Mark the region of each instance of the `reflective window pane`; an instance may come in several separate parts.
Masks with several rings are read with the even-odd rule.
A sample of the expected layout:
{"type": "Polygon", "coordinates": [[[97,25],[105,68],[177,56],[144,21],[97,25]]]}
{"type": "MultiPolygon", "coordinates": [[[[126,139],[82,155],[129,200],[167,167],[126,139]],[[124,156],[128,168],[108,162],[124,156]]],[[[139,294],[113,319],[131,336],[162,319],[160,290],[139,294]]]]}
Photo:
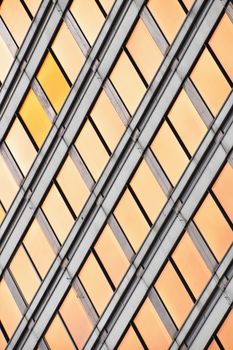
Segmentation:
{"type": "Polygon", "coordinates": [[[5,212],[0,202],[0,224],[1,224],[4,218],[5,214],[5,212]]]}
{"type": "Polygon", "coordinates": [[[0,349],[2,350],[6,348],[7,344],[5,337],[4,337],[2,332],[1,331],[0,329],[0,349]]]}
{"type": "Polygon", "coordinates": [[[142,350],[144,349],[137,336],[135,332],[131,326],[125,335],[122,341],[117,349],[120,350],[142,350]]]}
{"type": "Polygon", "coordinates": [[[0,82],[4,83],[3,82],[10,68],[13,61],[13,57],[7,46],[1,36],[0,37],[0,53],[1,51],[0,60],[0,82]]]}
{"type": "Polygon", "coordinates": [[[75,350],[75,346],[73,345],[72,341],[65,328],[59,316],[56,316],[50,326],[45,336],[45,338],[48,343],[51,350],[75,350]]]}
{"type": "Polygon", "coordinates": [[[232,330],[233,320],[233,311],[231,310],[226,319],[222,325],[220,329],[217,334],[217,335],[221,342],[224,347],[225,350],[230,350],[232,349],[233,341],[233,334],[232,330]]]}
{"type": "Polygon", "coordinates": [[[1,168],[0,175],[0,185],[1,183],[0,190],[0,199],[6,209],[8,209],[10,206],[18,190],[18,186],[9,169],[2,155],[0,153],[0,170],[1,168]]]}
{"type": "Polygon", "coordinates": [[[103,7],[104,9],[107,13],[109,12],[111,8],[114,3],[114,0],[99,0],[99,1],[103,7]]]}
{"type": "Polygon", "coordinates": [[[29,9],[32,15],[34,16],[36,13],[38,9],[41,2],[41,0],[24,0],[24,1],[29,9]]]}

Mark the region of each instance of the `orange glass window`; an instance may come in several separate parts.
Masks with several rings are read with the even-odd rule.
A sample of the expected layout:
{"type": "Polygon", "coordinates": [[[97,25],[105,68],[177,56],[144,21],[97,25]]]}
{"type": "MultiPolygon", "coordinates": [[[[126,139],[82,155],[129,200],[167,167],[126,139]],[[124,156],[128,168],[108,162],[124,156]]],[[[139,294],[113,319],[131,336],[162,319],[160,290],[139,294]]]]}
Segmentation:
{"type": "Polygon", "coordinates": [[[34,16],[36,13],[38,9],[41,2],[41,0],[24,0],[24,1],[29,9],[32,15],[34,16]]]}
{"type": "Polygon", "coordinates": [[[5,212],[0,202],[0,224],[1,224],[4,218],[5,214],[5,212]]]}
{"type": "Polygon", "coordinates": [[[2,155],[0,153],[0,170],[1,168],[0,175],[0,185],[1,183],[0,190],[0,199],[6,209],[8,209],[10,206],[17,192],[18,188],[18,186],[9,169],[2,155]]]}
{"type": "Polygon", "coordinates": [[[5,337],[4,337],[2,332],[1,331],[0,329],[0,349],[2,350],[6,348],[7,344],[5,337]]]}
{"type": "Polygon", "coordinates": [[[215,340],[210,344],[210,347],[209,345],[208,350],[220,350],[220,349],[215,340]]]}
{"type": "Polygon", "coordinates": [[[183,2],[188,10],[190,10],[190,9],[194,2],[194,0],[183,0],[183,2]]]}
{"type": "Polygon", "coordinates": [[[45,336],[45,338],[48,343],[51,350],[75,350],[75,346],[73,345],[72,341],[65,328],[59,316],[55,316],[55,317],[48,330],[45,336]]]}
{"type": "Polygon", "coordinates": [[[117,349],[120,350],[142,350],[144,349],[137,336],[135,332],[132,327],[130,327],[117,349]]]}
{"type": "Polygon", "coordinates": [[[100,2],[104,9],[107,13],[109,12],[114,2],[114,0],[101,0],[98,2],[100,2]]]}
{"type": "Polygon", "coordinates": [[[10,68],[13,61],[13,57],[7,46],[1,36],[0,37],[0,53],[1,51],[0,60],[0,82],[4,83],[3,82],[10,68]]]}
{"type": "Polygon", "coordinates": [[[217,335],[221,342],[224,347],[225,350],[230,350],[232,349],[233,341],[233,334],[232,330],[233,320],[233,311],[231,311],[228,315],[217,334],[217,335]]]}

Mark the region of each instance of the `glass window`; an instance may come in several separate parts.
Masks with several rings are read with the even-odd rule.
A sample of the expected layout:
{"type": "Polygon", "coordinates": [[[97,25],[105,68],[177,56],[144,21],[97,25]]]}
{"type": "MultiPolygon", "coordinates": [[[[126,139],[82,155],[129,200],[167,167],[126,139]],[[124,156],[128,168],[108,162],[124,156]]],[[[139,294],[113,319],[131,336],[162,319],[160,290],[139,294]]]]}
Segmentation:
{"type": "Polygon", "coordinates": [[[51,127],[51,122],[48,117],[46,113],[39,102],[34,92],[30,88],[30,90],[26,97],[22,106],[19,111],[19,113],[28,129],[39,148],[41,147],[51,127]]]}
{"type": "Polygon", "coordinates": [[[78,45],[67,27],[65,23],[63,23],[52,45],[52,48],[72,83],[74,82],[84,62],[84,56],[78,45]]]}
{"type": "Polygon", "coordinates": [[[125,335],[122,341],[117,349],[120,350],[142,350],[144,349],[137,336],[135,332],[131,326],[125,335]]]}
{"type": "Polygon", "coordinates": [[[4,83],[3,82],[10,68],[13,61],[13,57],[7,46],[1,36],[0,37],[0,53],[1,51],[0,60],[0,82],[4,83]]]}
{"type": "Polygon", "coordinates": [[[34,16],[36,13],[38,9],[41,2],[41,0],[24,0],[24,1],[29,9],[32,15],[34,16]]]}
{"type": "Polygon", "coordinates": [[[1,224],[4,218],[5,214],[5,212],[0,202],[0,224],[1,224]]]}
{"type": "Polygon", "coordinates": [[[189,295],[170,262],[168,262],[159,277],[155,284],[155,287],[160,295],[163,301],[175,322],[178,327],[180,328],[191,309],[193,305],[193,303],[189,295]]]}
{"type": "Polygon", "coordinates": [[[51,350],[75,350],[75,346],[73,345],[72,341],[65,328],[59,316],[55,316],[55,317],[48,330],[45,336],[45,338],[48,343],[51,350]]]}
{"type": "Polygon", "coordinates": [[[14,157],[19,167],[22,171],[24,175],[26,175],[31,166],[33,161],[35,158],[37,153],[26,132],[19,120],[16,118],[7,136],[5,141],[10,150],[14,157]]]}
{"type": "Polygon", "coordinates": [[[208,106],[210,110],[215,117],[225,100],[231,90],[231,88],[224,77],[211,55],[207,49],[205,49],[199,59],[191,74],[191,78],[208,106]]]}
{"type": "Polygon", "coordinates": [[[176,184],[188,163],[188,159],[181,146],[170,128],[165,121],[151,144],[151,148],[157,158],[162,166],[166,174],[174,186],[176,184]]]}
{"type": "Polygon", "coordinates": [[[194,0],[183,0],[183,2],[188,10],[190,10],[190,9],[194,2],[194,0]]]}
{"type": "Polygon", "coordinates": [[[194,220],[218,260],[220,261],[233,241],[233,236],[231,228],[230,228],[216,204],[210,195],[208,194],[206,198],[199,209],[194,218],[194,220]]]}
{"type": "Polygon", "coordinates": [[[213,340],[213,341],[208,348],[208,350],[220,350],[220,349],[215,340],[213,340]]]}
{"type": "Polygon", "coordinates": [[[1,183],[0,190],[0,199],[6,209],[8,209],[10,206],[17,192],[18,188],[18,186],[13,177],[7,165],[6,164],[4,159],[0,153],[0,170],[1,168],[0,175],[0,185],[1,183]]]}
{"type": "Polygon", "coordinates": [[[131,114],[134,113],[146,90],[146,89],[143,83],[130,60],[124,51],[123,51],[118,60],[110,76],[110,78],[115,87],[126,106],[131,114]]]}
{"type": "Polygon", "coordinates": [[[64,321],[70,332],[75,342],[79,349],[83,348],[83,347],[93,328],[92,324],[89,319],[85,310],[81,302],[81,297],[77,297],[75,290],[72,288],[67,295],[60,309],[60,312],[64,321]]]}
{"type": "Polygon", "coordinates": [[[166,329],[154,308],[150,300],[147,298],[143,304],[134,321],[148,348],[149,349],[158,349],[163,350],[168,349],[170,342],[171,344],[171,339],[166,329]]]}
{"type": "Polygon", "coordinates": [[[128,189],[127,189],[123,195],[116,208],[114,214],[120,224],[130,243],[135,251],[137,252],[145,238],[149,230],[149,226],[143,215],[131,194],[128,189]]]}
{"type": "Polygon", "coordinates": [[[230,311],[230,312],[220,329],[217,334],[217,335],[221,342],[225,350],[230,350],[232,349],[233,341],[233,334],[232,330],[233,320],[233,311],[230,311]]]}
{"type": "Polygon", "coordinates": [[[52,104],[56,112],[59,111],[67,96],[70,89],[68,84],[66,80],[51,54],[52,53],[48,53],[41,67],[37,76],[38,80],[52,104]]]}
{"type": "Polygon", "coordinates": [[[0,329],[0,349],[2,350],[6,348],[7,344],[5,337],[4,337],[2,332],[1,331],[0,329]]]}
{"type": "Polygon", "coordinates": [[[101,315],[112,295],[112,290],[105,276],[96,259],[92,253],[91,253],[86,261],[79,274],[79,277],[91,300],[99,315],[101,315]],[[97,287],[98,284],[98,289],[97,287]]]}
{"type": "Polygon", "coordinates": [[[114,2],[114,0],[99,0],[99,1],[103,7],[106,12],[108,13],[110,10],[114,2]]]}
{"type": "Polygon", "coordinates": [[[182,89],[174,104],[168,114],[169,118],[176,130],[182,140],[190,153],[193,154],[203,138],[207,130],[207,129],[204,123],[201,119],[198,113],[192,104],[184,90],[182,89]],[[192,132],[189,131],[192,130],[192,132]]]}
{"type": "Polygon", "coordinates": [[[134,29],[127,44],[127,48],[141,71],[147,82],[150,83],[163,58],[163,56],[145,25],[140,18],[134,29]]]}
{"type": "Polygon", "coordinates": [[[104,22],[104,17],[97,4],[94,0],[74,0],[70,8],[70,10],[73,15],[77,21],[78,24],[91,45],[93,44],[104,22]]]}
{"type": "Polygon", "coordinates": [[[157,23],[158,23],[164,34],[170,43],[172,42],[182,23],[185,17],[185,14],[182,8],[177,0],[171,0],[167,1],[161,0],[150,0],[147,5],[154,17],[157,23]]]}

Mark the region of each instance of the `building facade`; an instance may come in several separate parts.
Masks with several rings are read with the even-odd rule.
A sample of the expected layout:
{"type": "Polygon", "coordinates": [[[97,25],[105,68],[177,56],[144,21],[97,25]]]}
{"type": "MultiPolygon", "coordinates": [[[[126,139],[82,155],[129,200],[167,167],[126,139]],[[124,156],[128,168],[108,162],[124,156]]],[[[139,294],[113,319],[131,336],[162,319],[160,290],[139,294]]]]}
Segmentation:
{"type": "Polygon", "coordinates": [[[144,349],[210,349],[233,349],[233,152],[233,3],[228,0],[3,0],[0,4],[0,191],[0,349],[46,350],[101,349],[139,350],[144,349]]]}

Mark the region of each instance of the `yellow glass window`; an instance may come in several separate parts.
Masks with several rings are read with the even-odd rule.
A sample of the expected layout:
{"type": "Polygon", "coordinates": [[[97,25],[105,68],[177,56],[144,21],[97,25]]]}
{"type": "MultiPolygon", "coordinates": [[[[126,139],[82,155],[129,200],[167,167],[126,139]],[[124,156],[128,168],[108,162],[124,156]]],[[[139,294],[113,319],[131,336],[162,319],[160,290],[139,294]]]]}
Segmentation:
{"type": "Polygon", "coordinates": [[[4,159],[0,153],[0,170],[1,168],[0,175],[0,185],[1,183],[0,190],[0,199],[6,209],[8,209],[10,206],[17,192],[18,188],[18,186],[15,181],[7,165],[6,164],[4,159]]]}
{"type": "Polygon", "coordinates": [[[76,167],[69,155],[68,156],[57,177],[57,180],[62,189],[72,208],[77,216],[78,216],[89,195],[89,191],[84,181],[76,167]]]}
{"type": "Polygon", "coordinates": [[[137,336],[135,332],[131,326],[125,335],[122,341],[117,349],[120,350],[142,350],[144,349],[137,336]]]}
{"type": "Polygon", "coordinates": [[[171,344],[171,339],[165,327],[160,319],[151,302],[148,297],[143,304],[134,321],[148,348],[149,349],[157,349],[164,350],[168,349],[170,342],[171,344]]]}
{"type": "Polygon", "coordinates": [[[112,104],[104,91],[102,91],[91,112],[91,116],[102,135],[104,139],[111,151],[113,151],[121,137],[125,129],[125,128],[122,122],[112,104]]]}
{"type": "Polygon", "coordinates": [[[188,163],[188,159],[181,146],[170,128],[166,122],[164,122],[151,145],[152,150],[159,161],[168,177],[174,186],[176,184],[188,163]]]}
{"type": "Polygon", "coordinates": [[[72,13],[81,29],[91,45],[93,44],[97,36],[97,35],[101,28],[103,23],[104,23],[104,17],[99,8],[95,0],[74,0],[70,8],[71,13],[72,13]]]}
{"type": "Polygon", "coordinates": [[[0,53],[1,51],[0,60],[0,82],[4,83],[3,82],[10,68],[13,61],[13,57],[7,46],[1,36],[0,37],[0,53]]]}
{"type": "Polygon", "coordinates": [[[87,314],[81,302],[81,299],[76,294],[75,290],[72,288],[69,292],[64,301],[60,309],[60,313],[68,328],[75,342],[79,349],[83,348],[83,347],[93,328],[93,326],[89,319],[87,314]]]}
{"type": "Polygon", "coordinates": [[[78,45],[67,27],[65,23],[63,23],[52,45],[52,48],[72,83],[74,82],[84,62],[84,56],[78,45]]]}
{"type": "Polygon", "coordinates": [[[31,134],[37,145],[41,147],[51,127],[51,122],[48,117],[46,113],[42,107],[33,91],[30,88],[30,90],[26,97],[22,106],[19,111],[19,113],[31,134]]]}
{"type": "Polygon", "coordinates": [[[70,88],[62,73],[51,54],[48,53],[41,67],[37,76],[38,80],[52,104],[56,112],[59,111],[67,96],[70,88]]]}
{"type": "Polygon", "coordinates": [[[171,0],[167,1],[161,0],[150,0],[148,3],[148,7],[162,30],[165,36],[168,40],[171,43],[179,29],[185,17],[185,14],[182,8],[177,0],[171,0]]]}
{"type": "Polygon", "coordinates": [[[70,337],[67,332],[62,321],[61,320],[59,316],[55,316],[55,317],[48,330],[45,336],[45,338],[48,343],[51,350],[75,350],[75,348],[70,337]]]}
{"type": "Polygon", "coordinates": [[[130,243],[135,251],[137,252],[145,238],[149,230],[149,226],[139,208],[131,194],[128,189],[127,189],[123,195],[116,208],[114,214],[121,226],[130,243]]]}
{"type": "Polygon", "coordinates": [[[207,241],[210,247],[218,260],[220,261],[224,255],[226,251],[233,242],[233,234],[231,229],[214,201],[210,195],[208,194],[195,216],[194,220],[204,237],[207,241]]]}
{"type": "Polygon", "coordinates": [[[190,153],[193,154],[203,138],[207,130],[207,129],[204,123],[201,119],[198,113],[192,104],[184,90],[182,90],[176,100],[174,104],[168,114],[169,118],[179,135],[182,140],[190,153]],[[192,130],[192,132],[189,131],[192,130]]]}
{"type": "Polygon", "coordinates": [[[26,175],[28,171],[31,166],[33,161],[35,158],[37,153],[26,132],[19,120],[16,118],[7,136],[5,141],[10,150],[24,175],[26,175]]]}
{"type": "Polygon", "coordinates": [[[88,168],[96,181],[99,176],[107,162],[109,158],[109,156],[98,136],[92,126],[88,119],[80,132],[80,133],[75,143],[75,145],[77,148],[88,168]]]}
{"type": "Polygon", "coordinates": [[[168,262],[159,277],[155,284],[155,287],[160,295],[163,301],[175,322],[178,327],[180,328],[191,309],[193,305],[193,303],[189,295],[181,281],[175,271],[170,262],[168,262]]]}
{"type": "Polygon", "coordinates": [[[108,224],[104,229],[99,238],[95,246],[95,251],[96,251],[111,279],[116,287],[117,287],[121,280],[129,265],[129,263],[125,255],[113,233],[108,224]]]}
{"type": "Polygon", "coordinates": [[[211,55],[207,49],[205,49],[199,59],[191,74],[191,78],[208,106],[210,110],[215,117],[225,100],[231,90],[231,88],[224,77],[211,55]]]}
{"type": "Polygon", "coordinates": [[[53,185],[50,190],[42,206],[42,208],[57,236],[60,242],[63,243],[73,224],[74,220],[70,212],[55,185],[53,185]]]}
{"type": "Polygon", "coordinates": [[[232,330],[233,320],[233,311],[231,311],[228,315],[226,319],[217,334],[217,335],[221,342],[225,350],[230,350],[232,349],[233,341],[233,334],[232,330]]]}
{"type": "Polygon", "coordinates": [[[126,106],[132,115],[135,111],[146,90],[146,89],[131,62],[125,52],[122,52],[110,76],[110,78],[115,87],[126,106]]]}
{"type": "Polygon", "coordinates": [[[24,0],[24,1],[29,9],[32,15],[34,16],[36,13],[38,9],[41,2],[41,0],[24,0]]]}
{"type": "Polygon", "coordinates": [[[133,31],[127,44],[127,48],[135,61],[147,82],[150,83],[163,58],[163,56],[145,25],[140,18],[133,31]]]}
{"type": "Polygon", "coordinates": [[[96,259],[92,253],[91,253],[86,261],[79,274],[79,277],[91,300],[99,315],[101,315],[103,311],[111,297],[113,292],[105,276],[96,259]]]}

